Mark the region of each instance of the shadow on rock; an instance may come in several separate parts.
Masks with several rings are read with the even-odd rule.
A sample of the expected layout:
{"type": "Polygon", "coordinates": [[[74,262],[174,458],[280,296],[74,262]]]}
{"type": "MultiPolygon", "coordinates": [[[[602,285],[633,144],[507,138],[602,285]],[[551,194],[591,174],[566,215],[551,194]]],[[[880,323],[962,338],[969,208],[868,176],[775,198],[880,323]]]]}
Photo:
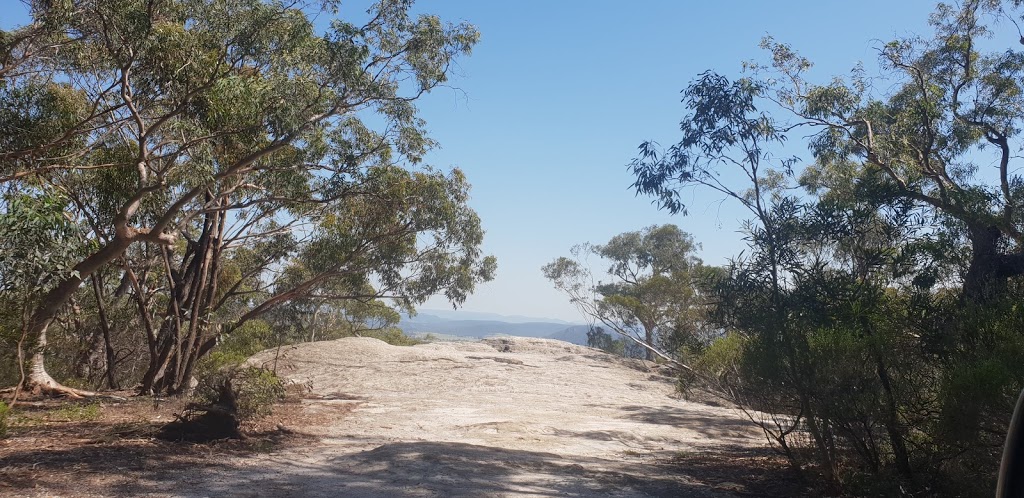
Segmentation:
{"type": "Polygon", "coordinates": [[[420,497],[424,496],[465,497],[492,496],[617,496],[694,497],[735,496],[732,492],[722,492],[684,474],[666,474],[664,466],[588,458],[564,458],[551,452],[515,450],[459,443],[427,442],[404,442],[384,445],[370,451],[329,459],[325,465],[308,465],[298,461],[284,462],[274,474],[267,474],[264,469],[232,473],[231,479],[212,479],[195,492],[202,495],[223,496],[247,496],[241,489],[259,490],[262,496],[297,496],[420,497]]]}

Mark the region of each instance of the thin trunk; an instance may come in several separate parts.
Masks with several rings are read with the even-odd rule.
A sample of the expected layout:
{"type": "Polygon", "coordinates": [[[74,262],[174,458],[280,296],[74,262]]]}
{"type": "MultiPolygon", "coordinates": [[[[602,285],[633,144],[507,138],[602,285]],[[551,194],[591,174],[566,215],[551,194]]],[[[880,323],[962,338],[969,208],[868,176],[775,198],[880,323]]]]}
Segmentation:
{"type": "MultiPolygon", "coordinates": [[[[889,369],[883,357],[882,352],[877,350],[877,342],[872,341],[876,344],[872,352],[875,360],[876,372],[884,394],[884,424],[893,452],[894,462],[899,473],[905,477],[910,478],[912,474],[908,451],[905,439],[905,432],[901,426],[899,419],[899,411],[896,397],[889,374],[889,369]]],[[[862,329],[867,335],[874,337],[876,332],[867,316],[863,315],[860,320],[862,329]]],[[[866,276],[859,280],[866,285],[867,281],[866,276]]]]}
{"type": "Polygon", "coordinates": [[[99,334],[95,332],[90,334],[85,334],[85,326],[82,319],[82,309],[74,295],[70,300],[71,321],[70,328],[74,336],[78,342],[78,351],[72,367],[75,376],[80,379],[91,379],[93,369],[92,366],[93,354],[99,338],[99,334]]]}
{"type": "Polygon", "coordinates": [[[645,349],[645,359],[648,361],[654,361],[655,357],[651,348],[655,348],[654,339],[654,327],[651,325],[644,324],[645,334],[645,342],[652,347],[645,349]]]}
{"type": "MultiPolygon", "coordinates": [[[[309,329],[310,329],[310,337],[309,342],[315,342],[316,338],[317,324],[323,303],[318,303],[314,306],[314,310],[311,317],[309,329]]],[[[279,332],[278,349],[280,349],[281,343],[280,334],[279,332]]],[[[301,317],[298,321],[300,327],[302,327],[302,322],[301,317]]],[[[300,334],[302,332],[300,329],[300,334]]]]}
{"type": "Polygon", "coordinates": [[[116,365],[116,356],[112,345],[111,334],[102,287],[97,274],[91,277],[94,292],[97,303],[97,307],[101,330],[105,355],[105,374],[109,389],[119,389],[114,373],[116,365]]]}
{"type": "Polygon", "coordinates": [[[826,437],[811,408],[811,404],[809,399],[802,389],[798,387],[801,391],[799,395],[800,401],[804,410],[808,415],[805,419],[807,422],[808,430],[811,434],[815,444],[819,456],[824,478],[829,487],[835,485],[835,467],[833,458],[826,441],[826,437]]]}
{"type": "Polygon", "coordinates": [[[154,355],[150,357],[150,365],[144,378],[142,384],[142,393],[156,394],[162,391],[166,382],[168,368],[173,369],[172,361],[174,358],[174,352],[177,346],[173,336],[178,333],[170,330],[175,326],[169,321],[165,321],[161,328],[160,336],[161,340],[154,355]]]}
{"type": "Polygon", "coordinates": [[[811,402],[809,384],[813,385],[814,370],[801,357],[800,351],[794,342],[795,338],[788,326],[787,312],[782,298],[781,265],[776,234],[774,227],[760,205],[760,198],[758,194],[757,214],[762,221],[768,240],[772,301],[777,329],[789,360],[789,373],[810,433],[815,444],[826,483],[830,487],[835,486],[835,465],[825,435],[818,423],[816,412],[811,402]]]}
{"type": "Polygon", "coordinates": [[[876,355],[877,373],[885,394],[886,400],[885,412],[886,416],[885,426],[892,446],[896,466],[899,473],[908,478],[912,476],[912,471],[909,459],[909,453],[904,438],[903,431],[899,422],[899,416],[895,397],[887,369],[883,360],[876,355]]]}

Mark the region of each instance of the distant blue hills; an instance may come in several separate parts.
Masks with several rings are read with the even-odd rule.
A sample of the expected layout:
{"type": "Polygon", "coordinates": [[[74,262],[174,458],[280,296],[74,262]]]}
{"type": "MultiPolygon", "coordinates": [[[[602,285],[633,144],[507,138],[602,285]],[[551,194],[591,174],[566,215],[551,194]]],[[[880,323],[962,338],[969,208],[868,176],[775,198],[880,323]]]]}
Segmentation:
{"type": "Polygon", "coordinates": [[[553,319],[544,319],[522,316],[509,316],[487,313],[446,310],[421,310],[415,317],[402,316],[399,326],[405,333],[415,336],[423,336],[430,334],[463,338],[483,338],[501,335],[558,339],[575,344],[586,345],[589,326],[553,319]]]}

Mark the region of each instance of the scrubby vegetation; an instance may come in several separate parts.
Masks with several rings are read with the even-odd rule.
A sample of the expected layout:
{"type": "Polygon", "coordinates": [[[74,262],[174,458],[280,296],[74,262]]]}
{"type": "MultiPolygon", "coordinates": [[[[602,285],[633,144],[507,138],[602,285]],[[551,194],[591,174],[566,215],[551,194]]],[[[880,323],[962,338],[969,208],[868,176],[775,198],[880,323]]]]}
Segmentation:
{"type": "Polygon", "coordinates": [[[0,439],[1,439],[7,436],[9,426],[8,421],[8,417],[10,408],[6,402],[0,401],[0,439]]]}
{"type": "Polygon", "coordinates": [[[1019,2],[974,2],[939,6],[931,18],[934,37],[897,39],[880,49],[881,75],[866,75],[862,69],[818,84],[811,76],[812,62],[768,36],[761,45],[771,55],[769,64],[746,63],[743,77],[734,80],[711,71],[699,75],[682,93],[688,112],[681,123],[681,141],[668,148],[645,142],[631,165],[637,193],[653,196],[662,209],[686,214],[683,192],[690,188],[708,189],[747,209],[746,249],[722,268],[668,273],[656,263],[669,244],[654,245],[625,260],[595,247],[610,267],[609,275],[625,282],[612,289],[564,258],[544,268],[582,310],[677,366],[686,385],[701,384],[742,407],[780,453],[827,492],[863,495],[906,495],[991,496],[1009,421],[1024,378],[1024,180],[1015,164],[1024,119],[1024,60],[1018,46],[981,51],[1006,18],[1020,17],[1019,2]],[[629,326],[666,296],[649,290],[667,274],[673,283],[660,286],[690,306],[671,310],[652,333],[638,334],[629,326]],[[781,152],[789,139],[806,139],[812,160],[806,162],[781,152]],[[630,313],[609,314],[629,297],[630,313]],[[692,339],[680,348],[679,332],[692,339]]]}

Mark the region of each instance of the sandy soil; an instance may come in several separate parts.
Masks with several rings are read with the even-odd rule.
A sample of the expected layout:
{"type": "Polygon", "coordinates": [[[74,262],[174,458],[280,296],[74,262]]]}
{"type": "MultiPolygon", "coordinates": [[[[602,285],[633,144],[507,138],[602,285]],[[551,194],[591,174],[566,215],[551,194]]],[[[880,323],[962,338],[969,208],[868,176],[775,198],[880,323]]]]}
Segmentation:
{"type": "MultiPolygon", "coordinates": [[[[397,347],[367,337],[285,347],[276,361],[278,374],[308,389],[300,404],[280,412],[273,422],[300,444],[285,445],[269,453],[229,454],[213,452],[196,468],[195,463],[161,471],[159,463],[133,473],[116,486],[65,488],[67,496],[121,495],[249,497],[374,497],[545,496],[616,497],[649,496],[791,496],[794,483],[780,479],[778,460],[766,455],[763,435],[739,411],[681,400],[674,395],[673,379],[653,364],[617,358],[595,350],[552,340],[516,338],[397,347]]],[[[273,367],[276,352],[268,351],[251,361],[273,367]]],[[[35,496],[66,495],[52,490],[35,489],[35,496]]]]}

